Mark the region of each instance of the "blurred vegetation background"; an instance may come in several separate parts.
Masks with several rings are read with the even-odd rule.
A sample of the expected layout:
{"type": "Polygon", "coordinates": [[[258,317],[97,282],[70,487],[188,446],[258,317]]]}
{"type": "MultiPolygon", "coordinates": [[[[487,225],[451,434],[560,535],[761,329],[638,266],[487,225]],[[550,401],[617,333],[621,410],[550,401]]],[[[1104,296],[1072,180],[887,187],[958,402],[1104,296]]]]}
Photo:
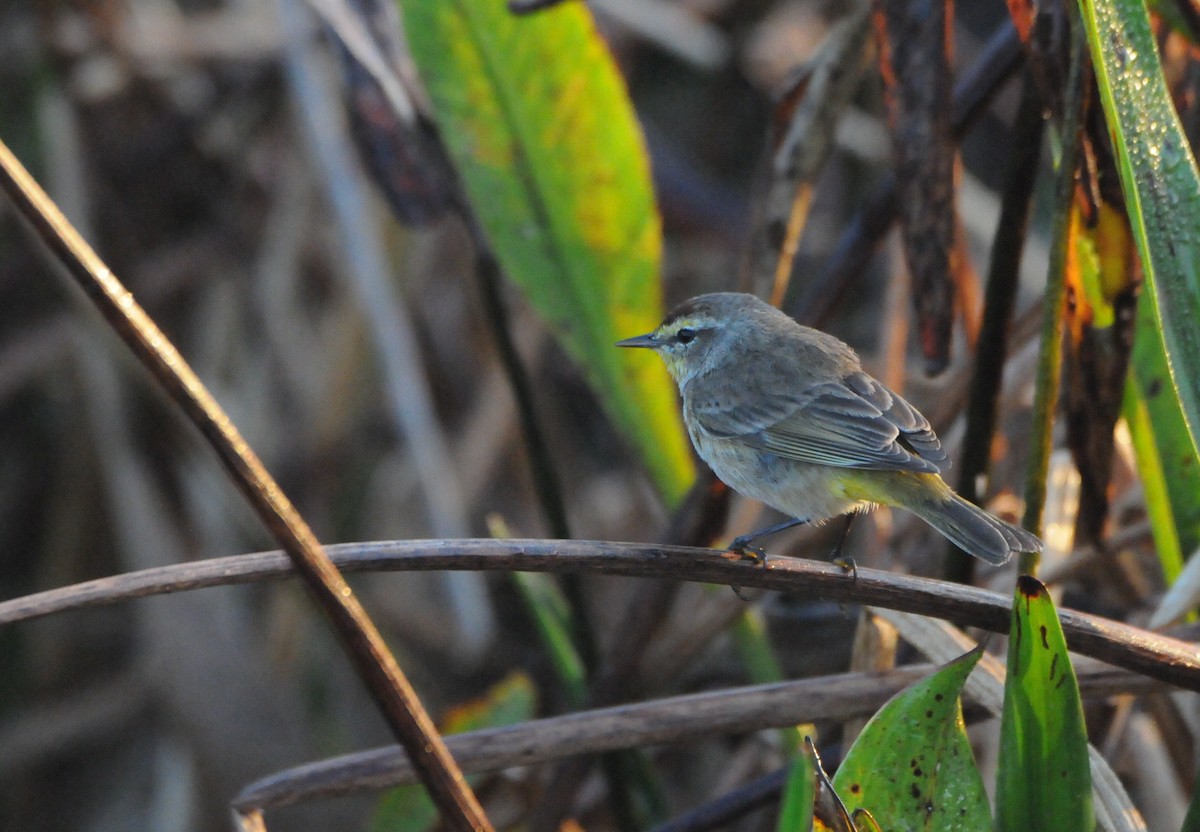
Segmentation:
{"type": "MultiPolygon", "coordinates": [[[[513,282],[481,283],[471,227],[432,196],[397,206],[378,186],[437,165],[417,152],[413,169],[386,170],[392,146],[369,148],[387,114],[327,26],[297,0],[8,0],[0,5],[0,133],[191,362],[324,542],[563,533],[542,506],[512,387],[492,332],[497,299],[530,385],[571,537],[706,543],[765,524],[759,508],[722,495],[705,518],[674,511],[578,366],[513,282]]],[[[389,742],[388,734],[299,585],[289,581],[176,595],[54,617],[0,630],[0,828],[48,830],[227,829],[229,799],[252,780],[309,760],[389,742]]],[[[273,547],[212,457],[2,206],[0,210],[0,594],[4,599],[113,573],[273,547]]],[[[1042,138],[1022,131],[1021,49],[1004,3],[962,3],[952,17],[953,63],[930,77],[959,82],[948,177],[957,304],[939,355],[930,355],[926,317],[911,323],[913,291],[900,233],[854,235],[886,191],[895,165],[883,84],[869,44],[846,59],[847,106],[828,121],[833,149],[812,177],[812,199],[783,308],[850,341],[873,372],[924,410],[954,454],[960,453],[983,291],[1013,147],[1042,138]]],[[[664,233],[662,288],[666,305],[702,292],[746,288],[770,294],[752,263],[771,177],[768,159],[803,85],[795,83],[843,14],[840,4],[791,0],[599,0],[589,6],[620,68],[645,136],[664,233]]],[[[579,707],[562,684],[517,583],[505,574],[362,575],[352,580],[433,714],[518,691],[520,720],[579,707]]],[[[752,629],[760,625],[785,677],[817,676],[848,669],[858,610],[770,593],[749,606],[727,591],[685,585],[650,633],[624,699],[718,688],[766,678],[751,659],[752,629]]],[[[1084,495],[1060,425],[1049,466],[1043,575],[1066,605],[1143,624],[1164,590],[1129,437],[1108,423],[1111,485],[1100,485],[1111,512],[1084,495]]],[[[1179,829],[1191,789],[1199,714],[1193,693],[1091,702],[1088,726],[1154,829],[1179,829]]],[[[1008,519],[1019,518],[1055,184],[1046,152],[1033,158],[1032,223],[1018,263],[1020,279],[996,440],[982,452],[992,469],[978,498],[1008,519]]],[[[643,818],[663,820],[777,768],[786,756],[774,731],[652,749],[658,805],[636,807],[643,818]]],[[[942,575],[945,545],[912,518],[879,511],[857,525],[849,547],[858,564],[942,575]]],[[[368,795],[273,811],[271,830],[383,828],[409,811],[368,795]]],[[[496,774],[479,785],[498,828],[527,823],[559,771],[546,766],[496,774]]],[[[601,651],[609,651],[645,582],[592,576],[567,592],[586,604],[601,651]]],[[[561,799],[587,829],[621,826],[595,766],[561,799]]],[[[1164,26],[1158,33],[1182,102],[1194,105],[1198,67],[1190,43],[1164,26]]],[[[837,529],[807,529],[771,546],[773,551],[825,557],[837,529]]],[[[954,574],[1008,593],[1016,566],[981,575],[954,574]]],[[[747,813],[739,829],[770,828],[773,811],[747,813]]],[[[981,727],[975,747],[986,768],[996,744],[981,727]]]]}

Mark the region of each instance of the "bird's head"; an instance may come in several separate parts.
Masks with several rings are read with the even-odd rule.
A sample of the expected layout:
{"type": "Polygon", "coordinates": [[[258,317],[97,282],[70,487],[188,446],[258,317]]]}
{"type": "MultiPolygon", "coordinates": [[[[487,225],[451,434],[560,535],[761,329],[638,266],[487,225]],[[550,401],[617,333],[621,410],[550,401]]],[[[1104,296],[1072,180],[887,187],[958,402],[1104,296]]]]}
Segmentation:
{"type": "Polygon", "coordinates": [[[682,387],[687,381],[719,360],[739,337],[755,326],[755,313],[770,307],[751,295],[732,293],[717,293],[692,298],[672,310],[658,327],[649,333],[620,341],[617,346],[653,349],[660,355],[677,384],[682,387]]]}

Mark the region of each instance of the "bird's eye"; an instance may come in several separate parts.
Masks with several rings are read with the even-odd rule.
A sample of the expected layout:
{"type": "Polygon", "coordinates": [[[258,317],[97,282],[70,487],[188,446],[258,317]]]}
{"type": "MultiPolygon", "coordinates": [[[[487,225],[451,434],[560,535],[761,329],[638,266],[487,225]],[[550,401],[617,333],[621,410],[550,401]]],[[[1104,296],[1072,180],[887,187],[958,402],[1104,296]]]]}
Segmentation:
{"type": "Polygon", "coordinates": [[[686,327],[679,330],[676,335],[676,340],[682,344],[687,344],[694,340],[697,334],[696,330],[690,327],[686,327]]]}

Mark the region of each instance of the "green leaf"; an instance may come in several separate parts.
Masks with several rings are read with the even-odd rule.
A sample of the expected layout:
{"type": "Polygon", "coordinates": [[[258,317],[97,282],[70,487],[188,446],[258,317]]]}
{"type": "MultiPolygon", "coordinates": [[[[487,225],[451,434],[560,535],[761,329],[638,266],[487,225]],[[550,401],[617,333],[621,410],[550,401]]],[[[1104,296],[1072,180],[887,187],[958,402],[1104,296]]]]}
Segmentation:
{"type": "MultiPolygon", "coordinates": [[[[1124,417],[1130,432],[1139,476],[1143,486],[1143,496],[1157,554],[1166,582],[1171,585],[1182,571],[1183,553],[1159,445],[1159,434],[1169,431],[1170,423],[1154,424],[1136,370],[1126,386],[1123,404],[1124,417]]],[[[1185,430],[1180,422],[1177,427],[1185,430]]],[[[1174,400],[1174,396],[1166,396],[1170,400],[1174,400]]]]}
{"type": "Polygon", "coordinates": [[[1200,427],[1200,175],[1166,85],[1144,0],[1079,0],[1106,117],[1114,142],[1127,210],[1142,261],[1147,289],[1145,298],[1157,321],[1172,377],[1195,454],[1200,427]]]}
{"type": "Polygon", "coordinates": [[[816,797],[816,774],[813,761],[809,754],[802,751],[793,755],[788,777],[784,784],[783,797],[776,827],[777,832],[808,832],[812,829],[814,804],[816,797]]]}
{"type": "Polygon", "coordinates": [[[506,677],[490,687],[484,696],[453,708],[442,720],[442,734],[454,734],[515,725],[533,718],[537,709],[537,692],[531,679],[522,672],[512,672],[506,677]]]}
{"type": "MultiPolygon", "coordinates": [[[[765,617],[760,606],[747,606],[734,622],[731,630],[736,651],[751,682],[755,684],[768,684],[781,681],[785,678],[770,642],[765,617]]],[[[716,591],[729,591],[723,586],[716,591]]]]}
{"type": "Polygon", "coordinates": [[[370,832],[423,832],[434,827],[439,817],[439,813],[422,785],[408,785],[390,789],[381,796],[367,827],[370,832]]]}
{"type": "Polygon", "coordinates": [[[571,636],[573,629],[570,606],[551,575],[543,573],[525,573],[515,572],[511,577],[518,589],[527,609],[532,617],[544,647],[549,654],[554,671],[571,705],[578,708],[584,705],[587,694],[586,670],[571,636]]]}
{"type": "MultiPolygon", "coordinates": [[[[1170,514],[1180,550],[1186,555],[1200,546],[1200,463],[1177,398],[1173,393],[1170,374],[1161,341],[1156,335],[1152,309],[1144,297],[1139,299],[1135,340],[1131,359],[1133,391],[1145,411],[1149,446],[1155,449],[1163,487],[1169,503],[1169,512],[1155,510],[1147,494],[1148,507],[1157,545],[1164,531],[1155,520],[1170,514]]],[[[1138,447],[1139,435],[1134,431],[1135,450],[1138,454],[1138,466],[1145,482],[1141,452],[1138,447]]],[[[1167,579],[1172,581],[1177,573],[1167,568],[1167,579]]],[[[1135,421],[1130,420],[1131,432],[1135,421]]]]}
{"type": "Polygon", "coordinates": [[[1055,608],[1044,586],[1030,575],[1019,576],[1014,601],[1003,711],[996,802],[996,829],[1000,832],[1014,832],[1032,829],[1052,829],[1058,832],[1091,832],[1095,825],[1086,731],[1076,680],[1055,608]]]}
{"type": "Polygon", "coordinates": [[[1200,832],[1200,772],[1197,772],[1196,778],[1194,783],[1192,796],[1187,813],[1182,826],[1180,832],[1200,832]]]}
{"type": "MultiPolygon", "coordinates": [[[[1190,552],[1200,541],[1200,469],[1170,376],[1150,302],[1143,296],[1137,304],[1134,345],[1130,358],[1130,379],[1124,392],[1123,410],[1132,440],[1158,556],[1168,583],[1172,583],[1182,568],[1183,552],[1190,552]]],[[[1102,203],[1098,208],[1098,220],[1093,228],[1081,227],[1077,242],[1079,277],[1086,302],[1092,313],[1091,326],[1097,329],[1115,324],[1115,311],[1111,299],[1127,292],[1133,267],[1133,242],[1125,215],[1102,203]]]]}
{"type": "Polygon", "coordinates": [[[662,318],[660,282],[661,225],[652,190],[646,151],[621,77],[584,3],[565,3],[531,16],[512,16],[501,0],[400,0],[407,36],[442,134],[499,261],[573,357],[580,362],[618,425],[634,440],[662,493],[673,503],[683,495],[693,479],[693,466],[671,382],[657,357],[645,351],[615,349],[616,340],[650,331],[662,318]]]}
{"type": "MultiPolygon", "coordinates": [[[[767,684],[781,681],[785,678],[771,644],[764,615],[759,606],[747,606],[735,621],[731,629],[736,651],[751,682],[755,684],[767,684]]],[[[801,747],[801,737],[807,731],[813,730],[810,725],[781,729],[780,736],[783,749],[788,756],[794,756],[801,747]]],[[[728,591],[726,587],[713,587],[717,591],[728,591]]]]}
{"type": "Polygon", "coordinates": [[[879,824],[868,810],[859,808],[855,810],[852,819],[855,826],[856,832],[884,832],[879,824]]]}
{"type": "Polygon", "coordinates": [[[979,648],[940,668],[936,673],[899,693],[868,722],[833,779],[834,786],[850,810],[866,808],[883,830],[953,830],[959,832],[990,829],[990,814],[986,794],[966,736],[958,694],[983,652],[979,648]]]}

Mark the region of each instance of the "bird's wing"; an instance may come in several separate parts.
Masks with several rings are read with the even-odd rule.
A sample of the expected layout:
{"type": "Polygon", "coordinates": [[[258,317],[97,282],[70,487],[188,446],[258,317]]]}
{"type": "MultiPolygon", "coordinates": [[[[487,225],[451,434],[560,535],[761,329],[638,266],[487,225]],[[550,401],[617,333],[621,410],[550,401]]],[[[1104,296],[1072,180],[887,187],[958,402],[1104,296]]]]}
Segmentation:
{"type": "Polygon", "coordinates": [[[901,397],[864,373],[855,372],[838,381],[814,384],[797,393],[785,390],[770,391],[747,404],[731,406],[729,402],[694,398],[690,404],[694,420],[702,430],[716,437],[735,440],[778,455],[806,462],[848,468],[939,473],[949,466],[947,456],[926,418],[901,397]]]}

